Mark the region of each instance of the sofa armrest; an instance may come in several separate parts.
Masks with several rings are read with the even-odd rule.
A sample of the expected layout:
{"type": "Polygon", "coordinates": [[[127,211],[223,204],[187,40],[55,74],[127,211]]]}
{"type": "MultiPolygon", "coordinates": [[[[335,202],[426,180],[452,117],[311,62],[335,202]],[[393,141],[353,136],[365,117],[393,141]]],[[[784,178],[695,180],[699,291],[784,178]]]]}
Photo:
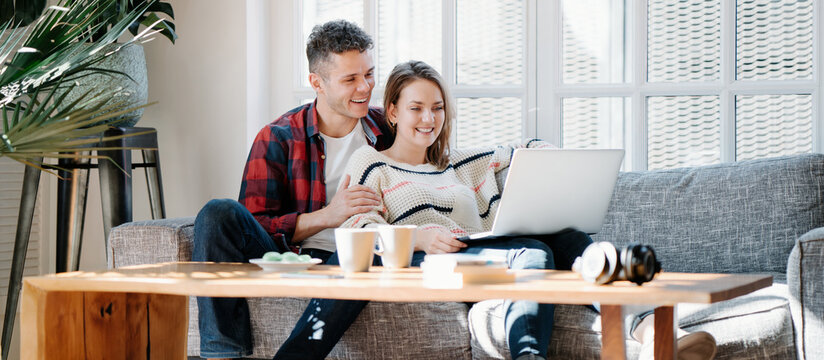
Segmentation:
{"type": "Polygon", "coordinates": [[[114,268],[133,265],[180,261],[190,261],[193,243],[194,217],[186,217],[132,222],[120,225],[112,229],[109,238],[107,251],[109,268],[114,268]]]}
{"type": "Polygon", "coordinates": [[[787,272],[787,281],[790,293],[790,308],[793,319],[798,357],[802,359],[824,359],[824,344],[821,340],[824,336],[824,325],[820,316],[824,313],[824,228],[818,228],[808,232],[798,239],[789,256],[787,272]]]}

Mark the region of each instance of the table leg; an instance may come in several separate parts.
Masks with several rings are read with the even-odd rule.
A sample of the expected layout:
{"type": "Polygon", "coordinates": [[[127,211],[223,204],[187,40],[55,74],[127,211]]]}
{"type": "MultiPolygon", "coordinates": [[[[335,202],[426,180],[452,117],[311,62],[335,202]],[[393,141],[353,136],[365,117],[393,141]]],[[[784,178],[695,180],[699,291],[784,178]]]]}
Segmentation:
{"type": "Polygon", "coordinates": [[[150,205],[153,219],[161,219],[165,218],[165,205],[163,193],[160,167],[158,154],[157,150],[144,150],[142,152],[144,161],[147,165],[145,168],[147,185],[150,201],[150,205]],[[153,167],[147,164],[154,164],[153,167]]]}
{"type": "MultiPolygon", "coordinates": [[[[56,272],[78,271],[83,234],[89,175],[89,169],[81,167],[90,163],[89,158],[78,158],[71,159],[59,159],[59,165],[71,171],[60,170],[59,173],[64,179],[58,179],[58,203],[56,241],[56,272]]],[[[76,155],[90,155],[90,152],[83,152],[76,155]]]]}
{"type": "MultiPolygon", "coordinates": [[[[104,245],[108,250],[108,238],[112,228],[124,223],[131,222],[133,218],[132,197],[132,171],[131,150],[126,149],[122,150],[112,150],[98,151],[98,155],[110,156],[111,160],[100,160],[98,166],[100,182],[101,200],[104,230],[104,245]]],[[[124,145],[115,140],[106,143],[107,146],[120,147],[124,145]]],[[[117,133],[109,134],[110,130],[105,133],[112,136],[117,133]]]]}
{"type": "Polygon", "coordinates": [[[623,308],[619,305],[605,305],[601,304],[601,311],[602,341],[601,359],[615,359],[626,360],[626,346],[624,332],[623,308]]]}
{"type": "MultiPolygon", "coordinates": [[[[9,349],[13,332],[15,319],[17,313],[19,296],[21,288],[21,282],[25,268],[26,257],[35,207],[41,171],[31,166],[26,166],[24,172],[24,178],[17,224],[14,247],[8,285],[8,289],[5,308],[0,355],[4,360],[8,358],[9,349]]],[[[38,158],[33,162],[41,162],[43,158],[38,158]]]]}
{"type": "Polygon", "coordinates": [[[654,358],[657,360],[671,360],[677,358],[676,335],[675,309],[674,306],[663,306],[655,308],[655,314],[654,325],[655,329],[654,342],[654,358]]]}
{"type": "Polygon", "coordinates": [[[21,316],[22,344],[21,343],[22,359],[57,359],[74,358],[97,359],[114,359],[185,358],[188,326],[188,300],[187,296],[152,294],[93,292],[63,292],[45,291],[26,283],[23,290],[23,308],[21,316]]]}
{"type": "MultiPolygon", "coordinates": [[[[89,180],[89,169],[80,169],[72,169],[72,185],[70,201],[69,225],[70,227],[66,234],[69,236],[67,259],[69,269],[61,269],[57,272],[64,271],[78,271],[81,252],[85,218],[85,214],[89,180]]],[[[77,164],[89,164],[89,159],[78,159],[77,164]]]]}
{"type": "Polygon", "coordinates": [[[61,356],[67,359],[81,359],[85,357],[85,343],[83,339],[83,314],[81,310],[83,305],[83,294],[78,292],[47,292],[31,285],[24,281],[22,294],[21,319],[21,359],[45,359],[50,356],[55,357],[61,356]]]}
{"type": "Polygon", "coordinates": [[[69,168],[76,163],[72,159],[67,158],[58,160],[58,166],[68,170],[58,170],[57,189],[56,237],[55,254],[55,268],[57,273],[70,271],[70,263],[69,256],[71,247],[72,233],[72,228],[74,211],[72,198],[75,193],[76,183],[76,179],[69,168]]]}
{"type": "Polygon", "coordinates": [[[178,358],[185,359],[187,355],[187,344],[189,320],[189,300],[188,296],[154,294],[150,294],[147,306],[148,314],[147,318],[151,320],[148,324],[150,346],[149,348],[150,354],[158,354],[158,358],[178,358]]]}

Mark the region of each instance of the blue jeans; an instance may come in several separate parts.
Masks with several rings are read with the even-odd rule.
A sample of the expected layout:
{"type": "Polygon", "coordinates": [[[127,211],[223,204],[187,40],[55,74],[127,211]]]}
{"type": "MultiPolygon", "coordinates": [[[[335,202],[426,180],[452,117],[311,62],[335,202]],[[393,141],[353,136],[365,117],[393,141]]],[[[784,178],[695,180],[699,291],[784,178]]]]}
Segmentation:
{"type": "MultiPolygon", "coordinates": [[[[363,301],[324,299],[312,299],[290,335],[275,355],[275,359],[324,359],[369,302],[363,301]]],[[[587,234],[577,231],[567,231],[556,234],[513,238],[501,238],[493,240],[473,243],[459,252],[505,256],[510,267],[514,269],[570,269],[575,257],[580,256],[584,250],[592,241],[587,234]]],[[[509,346],[512,358],[528,354],[534,354],[545,358],[552,330],[554,317],[554,305],[525,301],[505,301],[506,312],[505,323],[509,346]]],[[[419,266],[425,254],[417,251],[413,256],[412,266],[419,266]]],[[[328,263],[337,265],[337,257],[333,254],[328,263]]]]}
{"type": "MultiPolygon", "coordinates": [[[[233,199],[210,200],[201,210],[197,216],[194,227],[194,244],[192,260],[197,261],[232,262],[246,262],[252,258],[258,258],[268,251],[284,251],[284,244],[276,244],[271,237],[244,206],[233,199]]],[[[209,358],[225,358],[250,356],[253,350],[248,306],[245,298],[219,298],[197,297],[199,324],[201,343],[201,356],[209,358]]]]}

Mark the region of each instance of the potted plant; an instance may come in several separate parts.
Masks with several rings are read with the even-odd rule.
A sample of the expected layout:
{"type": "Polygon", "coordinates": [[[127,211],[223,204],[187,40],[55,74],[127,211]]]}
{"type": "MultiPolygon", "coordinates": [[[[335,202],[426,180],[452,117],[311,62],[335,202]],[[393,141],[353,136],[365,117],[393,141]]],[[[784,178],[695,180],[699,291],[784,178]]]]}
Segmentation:
{"type": "MultiPolygon", "coordinates": [[[[117,5],[117,0],[60,0],[58,5],[50,7],[27,27],[18,27],[20,21],[15,18],[0,25],[0,85],[0,123],[0,157],[7,157],[29,166],[27,173],[34,171],[38,179],[40,170],[54,174],[43,159],[79,158],[101,158],[88,152],[101,149],[97,143],[113,139],[102,136],[118,116],[144,106],[143,102],[135,103],[118,97],[123,90],[108,85],[84,90],[73,100],[68,100],[68,93],[78,87],[75,83],[89,76],[104,74],[110,76],[123,75],[119,71],[100,68],[100,64],[117,51],[146,40],[154,33],[154,25],[136,33],[134,37],[110,51],[103,50],[107,45],[113,43],[144,15],[155,2],[151,1],[138,4],[116,22],[105,12],[117,5]]],[[[28,239],[27,230],[17,229],[26,236],[15,238],[15,251],[12,262],[2,339],[2,359],[7,358],[19,293],[28,239]]],[[[30,219],[34,206],[33,202],[26,206],[30,219]]],[[[36,178],[32,185],[36,195],[37,185],[36,178]]],[[[21,202],[21,215],[24,207],[21,202]]]]}
{"type": "MultiPolygon", "coordinates": [[[[148,80],[144,50],[141,44],[136,41],[125,47],[121,43],[115,42],[104,47],[102,51],[111,53],[99,64],[95,66],[99,69],[109,71],[86,77],[82,81],[78,81],[77,89],[70,93],[67,99],[73,100],[90,89],[95,89],[105,85],[117,87],[122,89],[115,100],[137,103],[146,103],[148,96],[148,80]]],[[[88,41],[92,43],[97,43],[114,29],[122,21],[134,12],[139,14],[138,18],[129,19],[128,29],[135,37],[141,32],[162,35],[174,43],[177,37],[173,22],[174,14],[172,6],[166,2],[141,0],[114,0],[101,8],[102,13],[98,23],[94,24],[96,31],[92,33],[88,41]]],[[[116,125],[125,127],[134,126],[142,115],[143,109],[138,109],[132,112],[120,115],[115,120],[116,125]]]]}
{"type": "MultiPolygon", "coordinates": [[[[118,97],[119,89],[106,86],[84,91],[72,101],[67,101],[65,91],[77,87],[76,81],[95,74],[116,74],[117,71],[102,69],[98,65],[113,53],[102,50],[108,45],[115,42],[150,4],[146,3],[108,28],[109,32],[90,45],[86,43],[105,25],[99,20],[105,16],[104,10],[117,0],[62,0],[58,6],[53,6],[34,23],[29,31],[14,28],[7,22],[0,30],[9,34],[0,46],[0,104],[3,114],[3,129],[0,146],[0,155],[31,165],[38,166],[31,160],[40,157],[60,158],[62,152],[75,151],[93,142],[79,143],[72,141],[105,131],[113,114],[137,104],[121,101],[111,102],[118,97]],[[88,127],[97,122],[97,127],[88,127]],[[28,34],[25,41],[20,41],[28,34]]],[[[119,47],[124,48],[147,38],[151,33],[147,29],[119,47]]]]}

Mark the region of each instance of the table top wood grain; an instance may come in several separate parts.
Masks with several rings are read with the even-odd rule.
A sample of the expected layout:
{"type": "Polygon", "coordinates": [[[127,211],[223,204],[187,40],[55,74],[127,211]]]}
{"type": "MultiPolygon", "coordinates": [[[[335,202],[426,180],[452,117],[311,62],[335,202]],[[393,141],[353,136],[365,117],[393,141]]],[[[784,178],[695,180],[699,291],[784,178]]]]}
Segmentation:
{"type": "Polygon", "coordinates": [[[302,273],[310,278],[283,278],[282,273],[264,272],[257,265],[245,263],[174,262],[126,267],[108,270],[71,272],[24,278],[26,284],[47,291],[76,291],[125,292],[218,297],[303,297],[412,302],[453,301],[479,301],[489,299],[525,299],[554,304],[589,304],[595,302],[618,305],[638,304],[659,305],[674,305],[680,303],[713,303],[734,298],[772,285],[772,276],[753,274],[661,273],[651,282],[638,286],[625,280],[606,285],[596,285],[585,282],[575,273],[568,271],[544,270],[513,270],[516,275],[516,282],[495,284],[465,284],[461,289],[433,289],[424,287],[420,267],[390,271],[379,267],[372,267],[370,271],[340,278],[326,277],[343,274],[338,266],[320,265],[302,273]]]}

